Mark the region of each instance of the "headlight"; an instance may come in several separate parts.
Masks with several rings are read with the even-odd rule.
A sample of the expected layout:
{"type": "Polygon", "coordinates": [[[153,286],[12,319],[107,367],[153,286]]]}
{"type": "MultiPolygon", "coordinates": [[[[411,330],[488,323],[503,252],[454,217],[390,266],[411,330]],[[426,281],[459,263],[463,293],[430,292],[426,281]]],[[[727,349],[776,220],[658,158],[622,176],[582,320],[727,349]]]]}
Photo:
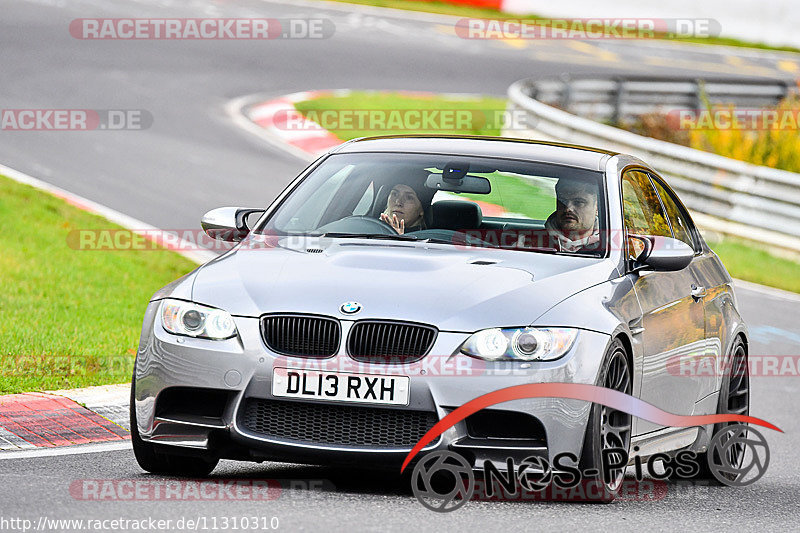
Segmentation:
{"type": "Polygon", "coordinates": [[[541,361],[557,359],[566,353],[572,346],[577,336],[578,330],[569,328],[530,328],[505,329],[493,328],[479,331],[470,336],[460,349],[461,353],[486,360],[493,361],[501,360],[508,361],[541,361]]]}
{"type": "Polygon", "coordinates": [[[213,339],[217,340],[226,339],[234,336],[237,332],[233,319],[226,311],[184,301],[167,299],[162,301],[160,313],[162,324],[165,330],[173,334],[213,339]]]}

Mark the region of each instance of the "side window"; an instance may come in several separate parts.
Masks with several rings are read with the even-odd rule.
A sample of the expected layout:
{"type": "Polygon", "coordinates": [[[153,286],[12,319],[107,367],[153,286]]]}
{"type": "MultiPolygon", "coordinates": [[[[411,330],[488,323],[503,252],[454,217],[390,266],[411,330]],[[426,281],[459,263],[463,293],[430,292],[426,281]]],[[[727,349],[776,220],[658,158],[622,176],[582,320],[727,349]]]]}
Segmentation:
{"type": "Polygon", "coordinates": [[[661,183],[654,179],[653,181],[668,215],[673,231],[675,238],[684,242],[696,250],[698,249],[694,240],[691,227],[684,215],[678,207],[672,195],[665,189],[661,183]]]}
{"type": "MultiPolygon", "coordinates": [[[[657,194],[648,175],[640,171],[628,171],[623,175],[622,184],[623,215],[626,231],[631,234],[672,237],[672,233],[657,194]]],[[[628,257],[636,257],[642,252],[642,244],[634,239],[629,239],[628,246],[628,257]]]]}

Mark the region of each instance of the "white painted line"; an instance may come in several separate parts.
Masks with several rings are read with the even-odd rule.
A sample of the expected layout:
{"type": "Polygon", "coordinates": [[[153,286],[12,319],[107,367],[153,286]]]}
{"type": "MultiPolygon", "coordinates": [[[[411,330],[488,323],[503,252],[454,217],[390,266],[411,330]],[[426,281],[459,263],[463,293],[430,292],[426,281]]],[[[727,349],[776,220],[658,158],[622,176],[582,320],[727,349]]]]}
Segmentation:
{"type": "Polygon", "coordinates": [[[247,118],[243,112],[244,108],[255,103],[262,102],[276,98],[262,94],[256,94],[238,98],[228,102],[225,106],[225,111],[234,123],[241,128],[273,146],[298,158],[309,163],[315,160],[316,157],[294,146],[287,144],[279,137],[259,126],[247,118]]]}
{"type": "Polygon", "coordinates": [[[93,444],[52,448],[40,448],[28,450],[14,451],[6,451],[0,452],[0,460],[52,457],[83,454],[130,450],[132,445],[130,441],[114,442],[93,444]]]}
{"type": "Polygon", "coordinates": [[[18,450],[23,449],[35,448],[35,446],[10,431],[4,427],[0,425],[0,449],[18,450]]]}
{"type": "MultiPolygon", "coordinates": [[[[290,147],[289,151],[294,155],[296,149],[306,155],[302,158],[313,160],[343,143],[329,131],[313,121],[305,118],[295,107],[295,103],[325,96],[350,94],[348,89],[333,91],[301,91],[262,101],[262,95],[253,95],[252,99],[247,96],[233,101],[227,112],[236,123],[241,116],[253,123],[261,130],[258,135],[269,142],[278,141],[290,147]],[[288,127],[288,123],[302,124],[302,128],[294,129],[288,127]],[[309,144],[316,147],[308,150],[309,144]]],[[[239,123],[249,131],[257,133],[243,124],[239,123]]]]}
{"type": "Polygon", "coordinates": [[[127,405],[130,397],[130,383],[121,383],[123,384],[97,386],[74,389],[67,389],[51,391],[45,391],[46,393],[65,397],[85,406],[89,409],[119,405],[127,405]]]}
{"type": "Polygon", "coordinates": [[[742,289],[748,291],[752,291],[770,297],[798,303],[800,303],[800,294],[754,283],[738,279],[734,279],[734,287],[737,289],[742,289]]]}
{"type": "MultiPolygon", "coordinates": [[[[344,97],[352,94],[353,89],[322,89],[311,91],[303,91],[278,96],[262,94],[247,95],[228,102],[225,107],[226,112],[235,124],[272,145],[301,159],[310,162],[342,143],[332,136],[328,130],[308,119],[303,119],[301,114],[294,107],[294,103],[322,96],[344,97]],[[294,114],[302,120],[305,128],[298,130],[280,129],[269,120],[280,112],[290,115],[294,114]],[[329,147],[316,150],[315,153],[310,153],[299,146],[301,141],[331,137],[334,141],[329,147]],[[270,124],[258,124],[265,120],[270,124]]],[[[439,96],[449,100],[479,100],[483,95],[471,93],[436,93],[428,91],[394,91],[364,90],[369,94],[382,94],[388,92],[394,92],[410,96],[439,96]]]]}
{"type": "MultiPolygon", "coordinates": [[[[72,193],[9,167],[0,164],[0,173],[16,181],[49,193],[66,200],[80,209],[97,214],[129,230],[148,232],[158,232],[157,228],[108,207],[72,193]]],[[[210,250],[190,250],[194,245],[180,238],[175,252],[196,263],[201,264],[218,257],[218,254],[210,250]]]]}

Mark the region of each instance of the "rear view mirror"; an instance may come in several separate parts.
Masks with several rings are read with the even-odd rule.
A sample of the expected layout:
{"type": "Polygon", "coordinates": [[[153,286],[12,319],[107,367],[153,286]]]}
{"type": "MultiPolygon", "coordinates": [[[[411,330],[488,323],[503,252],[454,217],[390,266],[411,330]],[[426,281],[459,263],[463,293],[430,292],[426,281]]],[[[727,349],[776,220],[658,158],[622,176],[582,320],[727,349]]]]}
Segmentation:
{"type": "Polygon", "coordinates": [[[691,262],[694,256],[694,250],[684,242],[670,237],[629,235],[629,238],[634,239],[642,243],[644,247],[643,251],[639,254],[634,263],[634,271],[642,270],[665,271],[678,271],[687,267],[691,262]]]}
{"type": "Polygon", "coordinates": [[[461,193],[484,194],[488,194],[492,191],[490,182],[487,178],[475,176],[465,175],[460,176],[457,171],[451,170],[446,176],[443,174],[429,174],[425,184],[426,187],[436,190],[461,193]]]}
{"type": "Polygon", "coordinates": [[[245,238],[251,229],[248,224],[248,218],[255,213],[263,214],[265,210],[256,208],[230,207],[221,207],[208,212],[201,218],[201,226],[206,234],[213,239],[229,242],[238,242],[245,238]]]}

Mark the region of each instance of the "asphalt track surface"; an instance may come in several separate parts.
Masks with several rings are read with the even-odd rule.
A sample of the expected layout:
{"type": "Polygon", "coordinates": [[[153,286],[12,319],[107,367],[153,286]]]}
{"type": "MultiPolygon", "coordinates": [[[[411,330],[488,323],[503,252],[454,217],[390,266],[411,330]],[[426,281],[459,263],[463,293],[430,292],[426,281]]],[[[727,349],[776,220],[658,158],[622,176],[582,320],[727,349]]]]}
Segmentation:
{"type": "MultiPolygon", "coordinates": [[[[197,228],[200,214],[218,205],[267,204],[306,163],[237,128],[225,113],[225,104],[234,98],[259,92],[269,97],[307,89],[345,88],[425,90],[503,95],[509,84],[521,77],[593,72],[792,77],[800,65],[800,56],[655,43],[550,41],[511,45],[494,41],[464,41],[448,32],[447,23],[417,20],[414,16],[367,13],[329,4],[286,4],[256,0],[210,1],[13,0],[0,2],[0,108],[146,109],[155,118],[151,128],[139,132],[0,132],[0,162],[161,228],[197,228]],[[335,22],[335,36],[325,40],[221,41],[80,41],[68,34],[69,21],[82,17],[316,17],[325,17],[335,22]]],[[[168,519],[195,518],[278,517],[280,530],[394,530],[487,531],[513,527],[523,529],[663,530],[786,529],[800,522],[795,499],[800,487],[797,403],[800,376],[754,378],[751,413],[782,427],[784,435],[765,430],[773,454],[769,470],[759,482],[741,489],[670,485],[662,501],[620,502],[610,505],[474,502],[443,516],[423,509],[400,479],[378,473],[296,465],[221,462],[214,478],[279,479],[287,487],[276,500],[263,502],[204,501],[84,501],[71,494],[70,485],[84,479],[155,480],[138,469],[130,450],[3,460],[0,454],[0,526],[13,530],[10,518],[97,519],[168,519]]],[[[800,355],[799,301],[748,290],[738,290],[739,304],[751,331],[753,355],[800,355]]]]}

